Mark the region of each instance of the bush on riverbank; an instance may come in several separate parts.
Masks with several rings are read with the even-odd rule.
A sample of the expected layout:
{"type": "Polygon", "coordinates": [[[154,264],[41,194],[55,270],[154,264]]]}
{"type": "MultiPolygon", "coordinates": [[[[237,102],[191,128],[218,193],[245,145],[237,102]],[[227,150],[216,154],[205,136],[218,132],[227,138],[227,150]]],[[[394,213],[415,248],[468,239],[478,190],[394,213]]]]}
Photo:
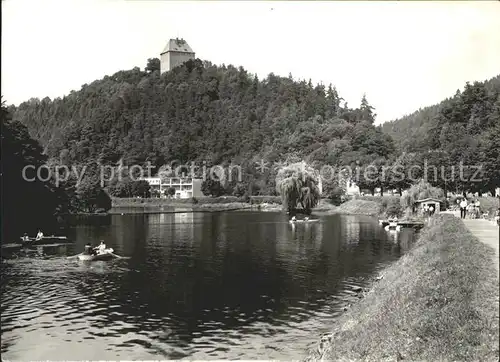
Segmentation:
{"type": "MultiPolygon", "coordinates": [[[[324,358],[331,360],[437,360],[498,360],[499,351],[498,344],[498,285],[497,272],[491,257],[491,249],[477,240],[466,228],[461,221],[450,215],[439,215],[431,220],[413,249],[385,271],[384,276],[364,298],[339,319],[324,350],[324,358]]],[[[309,360],[321,359],[318,351],[311,353],[309,360]]]]}
{"type": "Polygon", "coordinates": [[[489,218],[490,217],[494,217],[495,212],[500,206],[500,199],[497,197],[481,197],[477,199],[480,201],[480,206],[482,214],[483,213],[488,213],[489,218]]]}

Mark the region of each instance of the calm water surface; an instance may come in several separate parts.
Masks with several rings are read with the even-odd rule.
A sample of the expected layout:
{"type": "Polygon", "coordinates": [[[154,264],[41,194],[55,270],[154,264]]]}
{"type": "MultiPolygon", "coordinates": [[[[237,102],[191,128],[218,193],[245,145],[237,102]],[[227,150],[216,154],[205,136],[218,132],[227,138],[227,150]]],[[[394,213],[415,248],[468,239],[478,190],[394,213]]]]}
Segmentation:
{"type": "Polygon", "coordinates": [[[369,277],[408,250],[413,238],[412,232],[403,232],[397,237],[386,232],[372,218],[324,215],[318,223],[291,226],[283,215],[275,213],[232,212],[228,213],[190,213],[139,215],[116,215],[81,221],[69,231],[75,245],[50,247],[32,251],[30,255],[21,253],[2,261],[1,342],[2,357],[8,360],[19,360],[214,359],[297,359],[303,357],[306,349],[316,343],[320,334],[328,331],[345,306],[357,299],[353,287],[366,285],[369,277]],[[130,257],[109,262],[84,262],[68,260],[64,256],[80,253],[86,241],[97,243],[101,238],[120,255],[130,257]]]}

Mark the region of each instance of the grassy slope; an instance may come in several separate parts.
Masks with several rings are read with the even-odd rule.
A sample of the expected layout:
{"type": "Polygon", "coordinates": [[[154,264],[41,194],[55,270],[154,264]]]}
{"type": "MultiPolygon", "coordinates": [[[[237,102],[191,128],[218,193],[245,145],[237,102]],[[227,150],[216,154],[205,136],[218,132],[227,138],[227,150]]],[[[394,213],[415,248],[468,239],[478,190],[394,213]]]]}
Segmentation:
{"type": "Polygon", "coordinates": [[[376,201],[362,200],[351,200],[347,202],[340,205],[335,211],[339,213],[347,214],[364,215],[379,215],[381,212],[381,203],[376,201]]]}
{"type": "Polygon", "coordinates": [[[491,261],[491,249],[477,240],[465,227],[461,221],[449,215],[437,215],[429,224],[412,250],[384,272],[384,276],[365,297],[338,320],[331,335],[324,337],[323,350],[310,351],[309,360],[319,360],[324,352],[324,358],[330,360],[368,360],[372,361],[387,360],[479,360],[483,361],[498,360],[499,350],[498,298],[499,290],[495,268],[491,261]]]}
{"type": "Polygon", "coordinates": [[[316,211],[330,213],[335,213],[351,215],[364,215],[377,216],[381,214],[383,210],[382,203],[378,200],[350,200],[338,206],[332,204],[325,200],[321,200],[317,207],[313,210],[316,211]]]}

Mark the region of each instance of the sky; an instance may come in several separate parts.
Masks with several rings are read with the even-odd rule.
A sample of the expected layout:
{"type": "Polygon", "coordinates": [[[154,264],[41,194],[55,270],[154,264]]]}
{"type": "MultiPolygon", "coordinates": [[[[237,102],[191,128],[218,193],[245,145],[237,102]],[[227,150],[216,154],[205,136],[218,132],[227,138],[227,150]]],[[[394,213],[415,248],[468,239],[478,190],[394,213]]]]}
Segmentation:
{"type": "Polygon", "coordinates": [[[463,87],[466,81],[483,81],[500,73],[500,1],[481,1],[449,2],[420,1],[414,2],[276,2],[224,1],[220,2],[92,0],[79,1],[27,0],[2,0],[1,91],[6,104],[18,104],[33,97],[61,97],[85,84],[122,70],[145,67],[148,58],[158,57],[169,38],[183,37],[196,53],[196,57],[218,64],[241,66],[262,78],[271,72],[283,76],[291,74],[296,79],[311,79],[313,83],[333,84],[351,107],[358,106],[364,92],[377,114],[377,123],[388,121],[441,101],[463,87]]]}

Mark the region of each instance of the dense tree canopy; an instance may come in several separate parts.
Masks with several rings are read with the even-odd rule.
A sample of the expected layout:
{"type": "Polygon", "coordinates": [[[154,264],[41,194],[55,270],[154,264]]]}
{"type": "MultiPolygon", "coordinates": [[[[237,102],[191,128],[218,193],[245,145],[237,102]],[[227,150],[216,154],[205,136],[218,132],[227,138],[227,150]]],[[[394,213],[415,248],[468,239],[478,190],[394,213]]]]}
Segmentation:
{"type": "MultiPolygon", "coordinates": [[[[241,68],[193,60],[160,75],[158,58],[148,59],[144,72],[137,68],[119,72],[88,84],[64,97],[55,99],[33,99],[11,108],[15,120],[27,126],[31,136],[40,142],[50,162],[70,166],[92,163],[129,165],[153,163],[153,175],[159,166],[173,162],[198,165],[197,176],[201,167],[238,165],[242,171],[239,180],[231,179],[227,175],[218,182],[204,182],[203,189],[210,194],[255,195],[277,195],[276,177],[281,167],[302,161],[319,170],[326,165],[337,169],[348,166],[357,173],[351,176],[363,188],[373,191],[377,188],[402,190],[424,178],[433,186],[449,190],[488,192],[499,186],[498,130],[500,119],[500,76],[483,83],[466,84],[464,91],[443,102],[382,126],[374,126],[375,110],[363,95],[358,108],[350,108],[333,87],[270,74],[263,80],[241,68]],[[475,171],[471,168],[465,170],[465,180],[451,177],[461,164],[481,167],[481,182],[473,182],[469,179],[475,171]],[[438,169],[422,171],[429,162],[438,169]]],[[[148,194],[140,185],[124,181],[107,185],[110,193],[119,197],[148,194]]],[[[337,181],[324,183],[325,196],[337,197],[343,186],[337,181]]],[[[94,191],[76,190],[77,195],[96,195],[100,192],[94,179],[94,191]]],[[[98,206],[93,204],[85,208],[92,209],[98,206]]]]}
{"type": "Polygon", "coordinates": [[[68,165],[97,161],[104,164],[111,164],[120,161],[127,165],[151,162],[156,166],[173,161],[228,165],[231,161],[245,169],[243,181],[223,184],[225,193],[275,194],[275,168],[256,169],[256,164],[262,159],[268,162],[282,162],[291,157],[310,163],[336,165],[349,164],[357,162],[368,163],[377,158],[388,158],[394,151],[393,140],[372,124],[376,114],[364,96],[359,108],[349,109],[333,86],[314,85],[310,82],[299,81],[270,74],[266,79],[260,80],[240,67],[218,66],[198,60],[190,61],[179,67],[160,75],[158,59],[149,59],[144,72],[137,68],[120,72],[89,84],[63,98],[32,99],[21,104],[14,112],[14,118],[27,126],[32,136],[41,142],[49,158],[68,165]]]}
{"type": "Polygon", "coordinates": [[[426,107],[400,119],[385,123],[381,126],[385,132],[393,138],[399,151],[414,152],[421,152],[439,148],[454,147],[453,142],[460,140],[465,143],[464,138],[476,136],[485,132],[500,121],[500,75],[484,82],[466,83],[463,91],[458,90],[454,96],[443,101],[436,105],[426,107]]]}
{"type": "Polygon", "coordinates": [[[437,186],[447,190],[457,190],[476,192],[492,192],[496,187],[500,187],[499,171],[500,167],[499,147],[500,139],[500,75],[484,82],[466,83],[463,91],[457,91],[455,95],[437,105],[425,108],[405,117],[383,125],[384,132],[393,138],[399,151],[412,154],[422,165],[425,160],[428,165],[436,166],[440,177],[435,177],[436,171],[432,170],[429,181],[433,186],[437,186]],[[462,180],[459,176],[461,163],[464,167],[462,180]],[[476,168],[480,168],[481,172],[473,178],[476,168]],[[454,169],[456,175],[451,175],[454,169]]]}
{"type": "Polygon", "coordinates": [[[42,148],[35,140],[31,139],[25,126],[18,122],[12,120],[9,112],[2,102],[1,113],[1,143],[2,147],[1,160],[2,169],[1,174],[2,200],[2,241],[12,238],[17,238],[24,232],[35,234],[37,228],[55,226],[56,215],[60,208],[65,194],[50,181],[41,181],[49,179],[48,171],[40,167],[45,164],[46,158],[42,153],[42,148]],[[37,176],[38,169],[42,171],[37,176]]]}
{"type": "Polygon", "coordinates": [[[99,208],[106,210],[111,209],[111,201],[109,197],[100,186],[99,181],[98,171],[95,167],[85,174],[81,182],[77,182],[77,177],[73,175],[58,174],[54,167],[56,164],[48,159],[39,143],[30,137],[27,127],[18,121],[12,119],[12,115],[2,102],[1,113],[1,143],[2,147],[1,162],[2,169],[1,176],[2,198],[2,242],[6,240],[16,240],[25,232],[34,236],[37,229],[42,229],[47,233],[56,231],[58,227],[58,218],[71,213],[81,211],[88,211],[92,212],[99,208]]]}

